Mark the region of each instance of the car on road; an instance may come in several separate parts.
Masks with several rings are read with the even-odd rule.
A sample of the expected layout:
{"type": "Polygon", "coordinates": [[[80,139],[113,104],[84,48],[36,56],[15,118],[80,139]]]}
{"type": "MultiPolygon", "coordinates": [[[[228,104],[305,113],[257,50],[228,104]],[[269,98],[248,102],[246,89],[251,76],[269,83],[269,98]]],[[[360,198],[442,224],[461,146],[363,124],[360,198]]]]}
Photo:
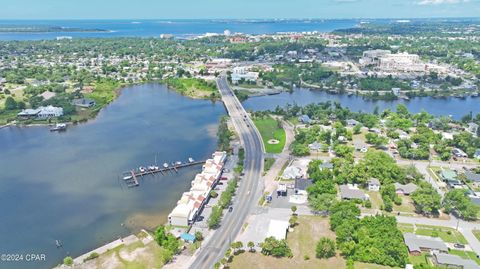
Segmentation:
{"type": "Polygon", "coordinates": [[[228,210],[230,212],[234,211],[233,210],[233,207],[231,205],[228,210]]]}

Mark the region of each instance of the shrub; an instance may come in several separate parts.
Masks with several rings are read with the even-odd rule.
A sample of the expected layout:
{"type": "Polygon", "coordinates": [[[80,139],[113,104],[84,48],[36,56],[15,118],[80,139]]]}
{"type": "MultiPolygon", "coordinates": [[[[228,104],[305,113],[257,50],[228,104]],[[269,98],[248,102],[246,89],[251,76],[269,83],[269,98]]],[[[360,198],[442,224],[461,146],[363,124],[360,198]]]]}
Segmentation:
{"type": "Polygon", "coordinates": [[[73,265],[73,258],[69,256],[65,257],[63,261],[64,265],[71,266],[73,265]]]}
{"type": "Polygon", "coordinates": [[[336,250],[335,242],[332,239],[324,237],[320,239],[321,240],[317,243],[316,250],[316,257],[320,259],[327,258],[329,258],[335,256],[336,250]]]}

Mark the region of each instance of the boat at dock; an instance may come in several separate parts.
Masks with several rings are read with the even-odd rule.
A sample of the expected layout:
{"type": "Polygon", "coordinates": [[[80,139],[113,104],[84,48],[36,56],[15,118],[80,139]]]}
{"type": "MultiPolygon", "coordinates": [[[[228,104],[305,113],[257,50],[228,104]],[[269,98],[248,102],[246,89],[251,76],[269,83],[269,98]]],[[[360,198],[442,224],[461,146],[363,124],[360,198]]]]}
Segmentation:
{"type": "Polygon", "coordinates": [[[135,187],[139,186],[139,179],[144,176],[150,175],[154,175],[158,173],[164,175],[167,173],[178,173],[178,170],[181,168],[198,165],[203,163],[206,161],[196,161],[192,158],[190,158],[185,162],[180,161],[172,162],[170,166],[168,163],[164,163],[162,168],[156,165],[142,166],[122,174],[122,178],[128,187],[135,187]]]}
{"type": "Polygon", "coordinates": [[[49,130],[52,132],[57,131],[57,132],[64,131],[67,129],[67,125],[64,123],[59,123],[57,124],[49,130]]]}

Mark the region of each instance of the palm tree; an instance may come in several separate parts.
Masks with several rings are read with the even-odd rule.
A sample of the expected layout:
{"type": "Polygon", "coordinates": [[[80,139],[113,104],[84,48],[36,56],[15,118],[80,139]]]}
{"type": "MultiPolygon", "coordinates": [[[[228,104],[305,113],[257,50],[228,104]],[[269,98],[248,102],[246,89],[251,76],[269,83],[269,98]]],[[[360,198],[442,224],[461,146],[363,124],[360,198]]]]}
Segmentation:
{"type": "Polygon", "coordinates": [[[250,249],[250,252],[254,252],[254,249],[253,249],[255,245],[254,242],[250,241],[247,243],[247,245],[250,249]]]}

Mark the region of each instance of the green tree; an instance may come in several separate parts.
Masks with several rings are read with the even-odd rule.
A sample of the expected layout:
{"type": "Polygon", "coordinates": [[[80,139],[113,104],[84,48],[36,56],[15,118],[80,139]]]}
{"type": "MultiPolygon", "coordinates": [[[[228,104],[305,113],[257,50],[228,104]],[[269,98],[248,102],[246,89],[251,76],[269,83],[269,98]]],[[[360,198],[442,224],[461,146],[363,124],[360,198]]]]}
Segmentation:
{"type": "Polygon", "coordinates": [[[329,258],[335,256],[336,249],[335,242],[331,239],[326,237],[322,237],[316,246],[316,257],[320,259],[329,258]]]}
{"type": "Polygon", "coordinates": [[[441,197],[433,187],[425,182],[421,184],[420,188],[415,191],[415,192],[410,195],[412,199],[418,212],[420,212],[427,215],[436,214],[441,207],[441,197]]]}
{"type": "Polygon", "coordinates": [[[17,109],[17,102],[10,96],[6,98],[5,103],[5,110],[13,110],[17,109]]]}
{"type": "Polygon", "coordinates": [[[73,258],[69,256],[68,256],[64,258],[63,263],[64,265],[68,266],[72,266],[74,261],[73,262],[73,258]]]}
{"type": "Polygon", "coordinates": [[[293,256],[291,250],[287,244],[288,243],[284,240],[278,240],[273,237],[267,237],[263,243],[261,243],[261,249],[262,247],[261,253],[268,256],[281,257],[287,257],[291,258],[293,256]]]}
{"type": "Polygon", "coordinates": [[[165,226],[160,226],[155,230],[154,237],[155,241],[159,244],[158,245],[166,249],[174,254],[176,254],[177,253],[180,246],[179,242],[175,236],[174,236],[166,230],[165,226]]]}
{"type": "Polygon", "coordinates": [[[477,216],[479,211],[479,207],[472,202],[467,195],[467,191],[463,189],[455,189],[448,192],[445,196],[443,203],[446,212],[449,213],[454,211],[463,219],[469,220],[473,220],[477,219],[477,216]]]}
{"type": "Polygon", "coordinates": [[[250,241],[247,243],[247,247],[248,247],[250,252],[254,252],[254,248],[255,246],[254,242],[250,241]]]}

